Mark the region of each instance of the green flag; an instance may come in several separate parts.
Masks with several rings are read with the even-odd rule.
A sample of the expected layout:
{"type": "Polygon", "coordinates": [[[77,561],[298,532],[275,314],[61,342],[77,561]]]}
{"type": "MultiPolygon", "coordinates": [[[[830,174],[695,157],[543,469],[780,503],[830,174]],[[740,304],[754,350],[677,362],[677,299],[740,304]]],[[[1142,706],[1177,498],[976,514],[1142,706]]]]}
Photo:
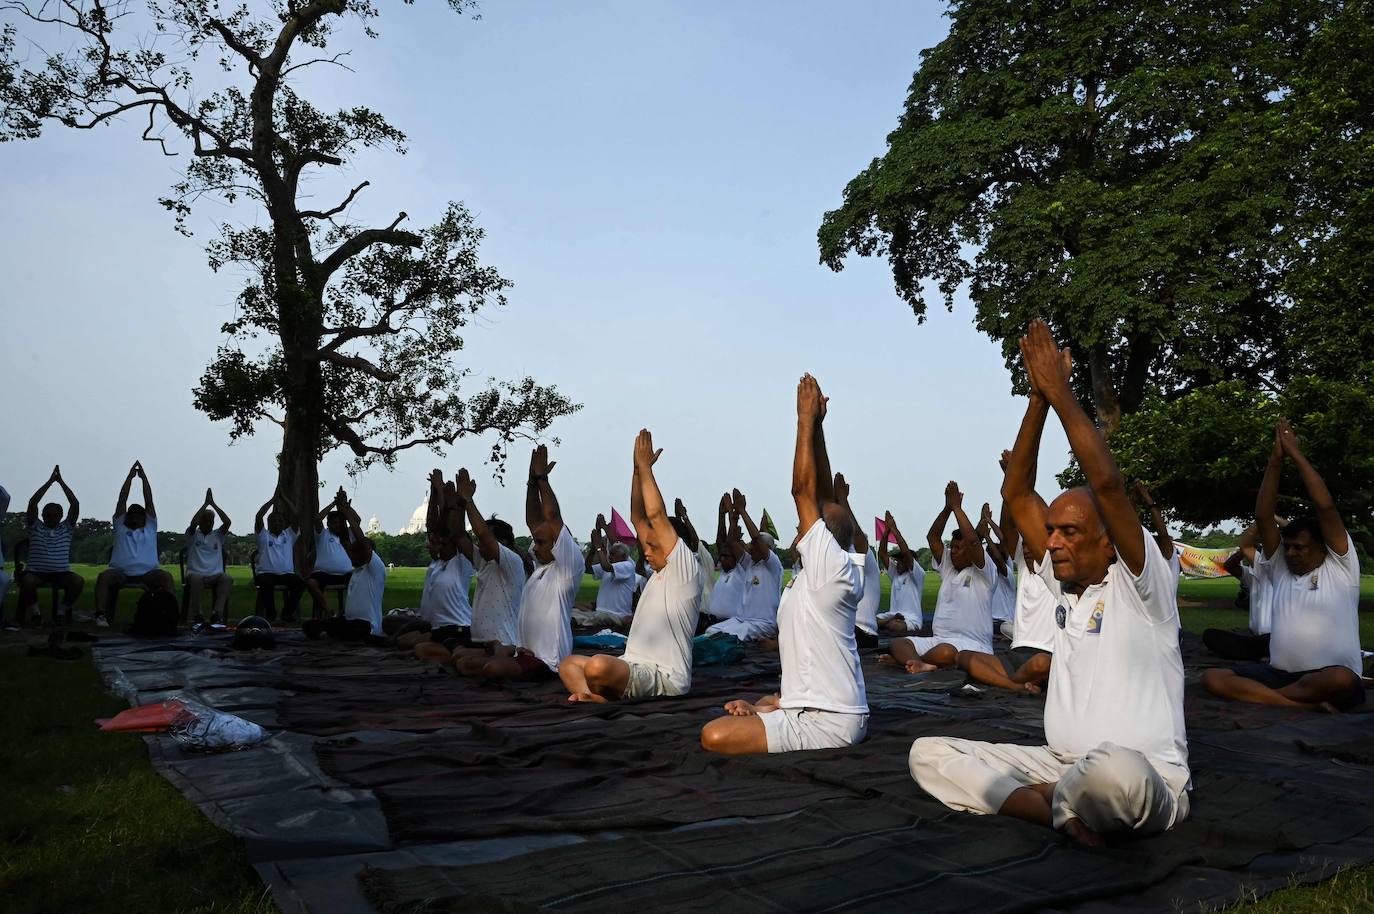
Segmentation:
{"type": "Polygon", "coordinates": [[[760,530],[772,536],[775,542],[778,540],[778,531],[774,523],[766,509],[762,511],[760,530]]]}

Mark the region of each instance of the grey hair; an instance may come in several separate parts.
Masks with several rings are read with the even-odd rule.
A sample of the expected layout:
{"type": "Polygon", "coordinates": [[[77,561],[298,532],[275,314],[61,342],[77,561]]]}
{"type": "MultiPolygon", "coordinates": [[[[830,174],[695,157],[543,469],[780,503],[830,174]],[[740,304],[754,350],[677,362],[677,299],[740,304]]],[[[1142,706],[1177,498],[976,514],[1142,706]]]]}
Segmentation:
{"type": "Polygon", "coordinates": [[[765,544],[766,548],[771,549],[775,548],[776,542],[774,537],[770,534],[761,532],[758,538],[765,544]]]}

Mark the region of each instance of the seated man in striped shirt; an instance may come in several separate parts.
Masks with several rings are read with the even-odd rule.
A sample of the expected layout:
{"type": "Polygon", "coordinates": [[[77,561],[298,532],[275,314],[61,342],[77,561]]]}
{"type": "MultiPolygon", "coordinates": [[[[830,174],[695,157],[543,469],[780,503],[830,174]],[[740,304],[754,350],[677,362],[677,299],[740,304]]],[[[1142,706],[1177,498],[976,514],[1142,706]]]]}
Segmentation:
{"type": "MultiPolygon", "coordinates": [[[[71,620],[72,609],[84,586],[84,580],[70,569],[70,553],[73,534],[79,515],[79,501],[60,475],[60,466],[55,466],[48,480],[33,494],[27,506],[26,523],[29,539],[28,561],[19,582],[19,607],[17,618],[21,625],[31,614],[34,621],[42,618],[38,603],[39,589],[46,585],[56,585],[62,589],[61,614],[67,621],[71,620]],[[54,483],[61,488],[68,503],[65,518],[61,505],[52,501],[43,506],[40,517],[39,502],[54,483]]],[[[57,622],[58,610],[54,609],[53,623],[57,622]]]]}

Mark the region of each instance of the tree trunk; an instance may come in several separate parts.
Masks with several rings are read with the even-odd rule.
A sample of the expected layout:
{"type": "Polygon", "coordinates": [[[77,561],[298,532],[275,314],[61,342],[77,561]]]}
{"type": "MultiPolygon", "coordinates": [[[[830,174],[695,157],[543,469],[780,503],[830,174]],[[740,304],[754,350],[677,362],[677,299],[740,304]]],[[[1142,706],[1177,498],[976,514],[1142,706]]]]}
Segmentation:
{"type": "Polygon", "coordinates": [[[1099,343],[1089,347],[1088,358],[1088,366],[1094,406],[1097,423],[1105,436],[1109,437],[1121,423],[1122,407],[1115,388],[1114,377],[1110,362],[1110,353],[1105,343],[1099,343]]]}

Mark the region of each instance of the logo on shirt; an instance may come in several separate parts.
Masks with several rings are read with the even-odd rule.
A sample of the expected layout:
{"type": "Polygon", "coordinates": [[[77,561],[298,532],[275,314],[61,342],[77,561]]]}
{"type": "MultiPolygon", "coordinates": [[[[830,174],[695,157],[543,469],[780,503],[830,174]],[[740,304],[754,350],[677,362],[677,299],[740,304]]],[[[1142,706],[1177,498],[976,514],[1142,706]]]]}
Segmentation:
{"type": "Polygon", "coordinates": [[[1064,629],[1066,627],[1067,615],[1067,608],[1062,604],[1056,605],[1055,614],[1055,620],[1057,625],[1060,629],[1064,629]]]}
{"type": "Polygon", "coordinates": [[[753,586],[759,586],[761,582],[759,576],[753,576],[751,583],[753,586]]]}
{"type": "Polygon", "coordinates": [[[1086,629],[1086,634],[1095,635],[1100,634],[1104,612],[1104,603],[1100,599],[1095,606],[1089,619],[1086,629]]]}
{"type": "Polygon", "coordinates": [[[1313,572],[1309,579],[1308,590],[1318,590],[1318,573],[1313,572]]]}

